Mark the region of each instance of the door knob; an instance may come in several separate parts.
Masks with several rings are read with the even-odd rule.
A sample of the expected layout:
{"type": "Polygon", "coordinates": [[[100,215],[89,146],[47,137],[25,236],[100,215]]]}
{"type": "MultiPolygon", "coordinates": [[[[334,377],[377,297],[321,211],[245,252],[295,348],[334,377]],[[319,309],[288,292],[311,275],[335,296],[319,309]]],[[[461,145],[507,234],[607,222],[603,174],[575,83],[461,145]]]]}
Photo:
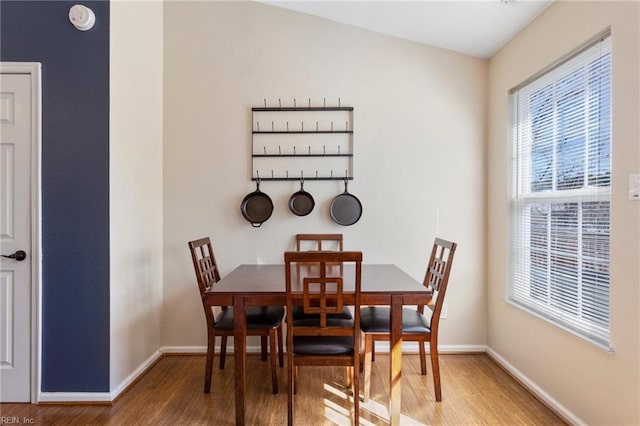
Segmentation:
{"type": "Polygon", "coordinates": [[[14,253],[10,255],[1,255],[2,257],[7,258],[14,259],[18,261],[23,261],[27,256],[26,252],[22,250],[19,250],[14,253]]]}

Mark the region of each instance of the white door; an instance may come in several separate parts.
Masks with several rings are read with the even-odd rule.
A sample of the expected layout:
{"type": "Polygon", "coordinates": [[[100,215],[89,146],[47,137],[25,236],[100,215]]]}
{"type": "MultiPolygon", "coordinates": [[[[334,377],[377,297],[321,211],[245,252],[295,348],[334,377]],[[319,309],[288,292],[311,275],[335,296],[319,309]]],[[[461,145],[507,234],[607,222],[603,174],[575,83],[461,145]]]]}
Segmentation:
{"type": "Polygon", "coordinates": [[[0,248],[2,256],[0,263],[0,402],[29,402],[31,398],[31,263],[31,207],[32,191],[31,187],[32,113],[31,75],[27,74],[4,74],[0,75],[0,248]],[[20,251],[26,253],[26,259],[20,260],[23,256],[20,251]],[[9,258],[3,256],[14,256],[9,258]]]}

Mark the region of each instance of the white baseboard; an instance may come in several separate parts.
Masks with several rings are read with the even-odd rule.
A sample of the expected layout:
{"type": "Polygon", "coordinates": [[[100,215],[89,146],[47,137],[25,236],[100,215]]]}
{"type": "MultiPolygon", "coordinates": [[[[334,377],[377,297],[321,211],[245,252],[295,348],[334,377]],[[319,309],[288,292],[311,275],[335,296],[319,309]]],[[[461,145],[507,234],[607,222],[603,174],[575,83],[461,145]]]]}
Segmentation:
{"type": "MultiPolygon", "coordinates": [[[[163,346],[159,351],[165,354],[206,354],[207,350],[207,346],[163,346]]],[[[216,353],[219,349],[219,347],[216,347],[216,353]]]]}
{"type": "MultiPolygon", "coordinates": [[[[441,354],[453,354],[476,353],[484,353],[487,348],[483,345],[438,345],[438,352],[441,354]]],[[[418,342],[402,342],[402,350],[403,354],[417,354],[419,351],[418,342]]],[[[383,341],[375,342],[375,348],[376,354],[381,353],[389,353],[390,349],[389,342],[383,341]]],[[[429,353],[429,345],[426,345],[426,352],[429,353]]]]}
{"type": "Polygon", "coordinates": [[[564,420],[572,425],[581,426],[586,426],[587,424],[540,387],[511,364],[508,361],[495,351],[487,346],[486,351],[487,355],[512,375],[515,379],[564,420]]]}
{"type": "Polygon", "coordinates": [[[111,404],[112,400],[110,392],[39,392],[38,397],[38,403],[78,403],[111,404]]]}
{"type": "MultiPolygon", "coordinates": [[[[165,354],[206,354],[207,350],[207,346],[165,346],[160,349],[160,351],[165,354]]],[[[262,348],[258,345],[247,345],[247,353],[260,353],[262,348]]],[[[234,346],[231,341],[227,346],[227,353],[233,353],[234,346]]],[[[217,344],[215,348],[216,356],[219,354],[220,348],[217,344]]]]}

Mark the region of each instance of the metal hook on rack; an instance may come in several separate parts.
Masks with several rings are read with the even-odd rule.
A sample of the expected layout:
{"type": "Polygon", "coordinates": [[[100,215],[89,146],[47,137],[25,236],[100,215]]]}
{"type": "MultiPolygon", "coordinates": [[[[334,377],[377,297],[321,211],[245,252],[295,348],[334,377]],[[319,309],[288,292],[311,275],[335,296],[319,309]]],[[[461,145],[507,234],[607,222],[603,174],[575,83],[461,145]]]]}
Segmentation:
{"type": "Polygon", "coordinates": [[[345,124],[345,131],[348,131],[348,121],[346,121],[345,124]]]}
{"type": "Polygon", "coordinates": [[[326,108],[326,98],[323,98],[323,108],[326,108]]]}
{"type": "Polygon", "coordinates": [[[334,128],[334,124],[332,120],[331,125],[331,132],[333,132],[334,128]]]}
{"type": "Polygon", "coordinates": [[[323,145],[323,155],[326,155],[326,145],[323,145]]]}
{"type": "Polygon", "coordinates": [[[316,170],[316,175],[315,173],[316,176],[316,180],[318,177],[318,170],[316,170]]]}
{"type": "Polygon", "coordinates": [[[260,132],[259,121],[255,122],[257,123],[257,132],[260,132]]]}
{"type": "Polygon", "coordinates": [[[260,183],[259,170],[256,169],[256,180],[258,184],[260,183]]]}
{"type": "Polygon", "coordinates": [[[271,125],[272,123],[272,132],[274,132],[275,131],[274,126],[274,121],[272,121],[271,125]]]}
{"type": "Polygon", "coordinates": [[[289,132],[289,123],[287,120],[286,125],[287,132],[289,132]]]}
{"type": "Polygon", "coordinates": [[[296,147],[294,144],[293,149],[293,155],[296,156],[296,147]]]}
{"type": "Polygon", "coordinates": [[[304,177],[302,169],[301,171],[301,183],[305,182],[304,181],[304,177]]]}
{"type": "Polygon", "coordinates": [[[338,108],[340,108],[341,102],[341,98],[338,98],[338,108]]]}
{"type": "Polygon", "coordinates": [[[308,98],[308,100],[309,110],[311,107],[311,98],[308,98]]]}
{"type": "Polygon", "coordinates": [[[304,123],[302,120],[301,125],[301,131],[304,132],[304,123]]]}
{"type": "Polygon", "coordinates": [[[281,150],[281,146],[278,146],[279,155],[282,155],[281,150]]]}
{"type": "Polygon", "coordinates": [[[286,171],[286,177],[288,180],[289,177],[289,173],[287,169],[286,171]]]}
{"type": "Polygon", "coordinates": [[[266,150],[266,146],[263,146],[264,155],[266,156],[267,155],[266,150]]]}
{"type": "Polygon", "coordinates": [[[293,99],[294,103],[294,108],[296,108],[296,98],[293,99]]]}
{"type": "Polygon", "coordinates": [[[308,146],[308,151],[309,157],[311,154],[311,148],[312,147],[308,146]]]}
{"type": "Polygon", "coordinates": [[[337,144],[338,151],[338,155],[340,155],[340,149],[341,149],[339,144],[338,146],[337,144]]]}
{"type": "Polygon", "coordinates": [[[271,177],[273,180],[274,176],[274,172],[275,171],[271,170],[271,177]]]}
{"type": "Polygon", "coordinates": [[[267,105],[266,98],[264,98],[264,107],[267,108],[267,105]]]}
{"type": "Polygon", "coordinates": [[[318,121],[316,121],[316,132],[318,132],[318,121]]]}
{"type": "Polygon", "coordinates": [[[330,177],[333,178],[333,170],[331,169],[330,177]]]}
{"type": "Polygon", "coordinates": [[[282,107],[281,102],[281,98],[278,98],[279,106],[280,110],[282,107]]]}

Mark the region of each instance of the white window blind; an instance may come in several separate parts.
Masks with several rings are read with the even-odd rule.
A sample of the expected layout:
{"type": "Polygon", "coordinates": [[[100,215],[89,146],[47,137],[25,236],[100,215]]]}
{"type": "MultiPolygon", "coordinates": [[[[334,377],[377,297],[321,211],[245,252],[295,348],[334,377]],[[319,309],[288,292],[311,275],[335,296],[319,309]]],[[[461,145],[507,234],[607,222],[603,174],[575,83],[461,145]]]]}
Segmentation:
{"type": "Polygon", "coordinates": [[[609,345],[609,270],[611,158],[611,55],[610,38],[607,34],[554,67],[511,91],[511,104],[513,139],[513,190],[511,204],[511,276],[509,281],[508,298],[513,303],[581,336],[604,346],[609,345]]]}

